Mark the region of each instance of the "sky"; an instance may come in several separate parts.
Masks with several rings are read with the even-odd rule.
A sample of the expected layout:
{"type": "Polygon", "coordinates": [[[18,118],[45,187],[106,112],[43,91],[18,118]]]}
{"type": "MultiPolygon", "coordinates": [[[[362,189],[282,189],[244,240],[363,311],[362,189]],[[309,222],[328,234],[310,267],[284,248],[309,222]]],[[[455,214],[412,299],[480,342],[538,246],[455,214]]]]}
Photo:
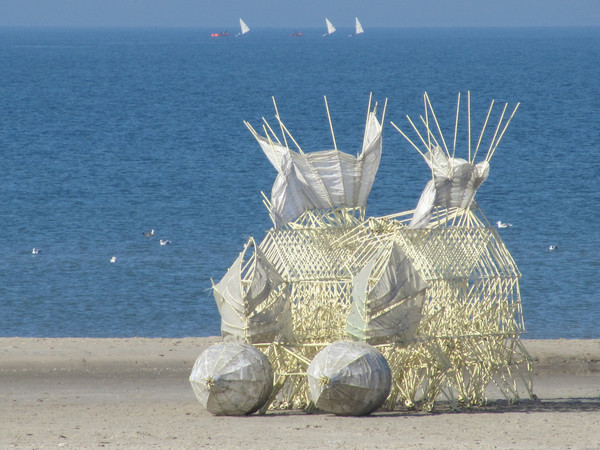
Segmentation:
{"type": "Polygon", "coordinates": [[[297,28],[315,28],[324,27],[324,20],[327,16],[337,27],[352,27],[356,15],[365,27],[507,27],[600,26],[600,0],[295,0],[65,0],[0,0],[0,27],[168,27],[233,28],[238,26],[238,18],[242,17],[251,27],[297,28]]]}

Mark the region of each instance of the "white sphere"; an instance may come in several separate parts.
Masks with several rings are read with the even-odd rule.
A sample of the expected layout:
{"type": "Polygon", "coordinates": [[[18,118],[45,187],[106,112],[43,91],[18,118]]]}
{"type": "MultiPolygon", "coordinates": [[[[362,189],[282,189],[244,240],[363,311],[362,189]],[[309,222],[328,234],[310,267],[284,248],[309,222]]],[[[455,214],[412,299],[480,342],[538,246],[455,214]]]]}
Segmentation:
{"type": "Polygon", "coordinates": [[[200,354],[194,365],[189,379],[195,394],[200,403],[210,412],[216,415],[242,415],[251,414],[261,408],[269,398],[273,385],[273,372],[267,357],[252,345],[241,342],[228,342],[213,345],[200,354]]]}
{"type": "Polygon", "coordinates": [[[361,342],[339,341],[326,347],[317,354],[307,369],[310,398],[318,409],[338,415],[349,415],[356,416],[369,414],[379,408],[389,395],[391,388],[391,372],[388,364],[382,353],[370,345],[361,342]]]}

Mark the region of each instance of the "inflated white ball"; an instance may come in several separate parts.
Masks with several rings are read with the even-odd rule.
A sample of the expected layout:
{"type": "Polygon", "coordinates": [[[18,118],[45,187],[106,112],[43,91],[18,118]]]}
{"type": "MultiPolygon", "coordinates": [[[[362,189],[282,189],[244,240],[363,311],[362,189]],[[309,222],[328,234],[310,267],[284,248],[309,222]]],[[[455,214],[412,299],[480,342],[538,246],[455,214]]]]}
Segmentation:
{"type": "Polygon", "coordinates": [[[252,345],[241,342],[228,342],[213,345],[200,354],[194,365],[189,379],[195,394],[200,403],[210,412],[216,415],[244,415],[251,414],[261,408],[269,398],[273,385],[273,372],[267,357],[252,345]]]}
{"type": "Polygon", "coordinates": [[[388,364],[382,353],[372,346],[361,342],[341,341],[327,346],[316,355],[307,370],[310,398],[318,409],[338,415],[347,415],[356,416],[369,414],[379,408],[389,395],[391,388],[391,372],[388,364]]]}

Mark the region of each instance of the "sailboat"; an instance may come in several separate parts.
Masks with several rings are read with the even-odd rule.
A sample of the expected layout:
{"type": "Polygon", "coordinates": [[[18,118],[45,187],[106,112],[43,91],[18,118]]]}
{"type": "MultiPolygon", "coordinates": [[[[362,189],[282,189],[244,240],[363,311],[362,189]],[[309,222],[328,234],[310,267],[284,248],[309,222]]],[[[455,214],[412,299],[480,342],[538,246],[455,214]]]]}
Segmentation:
{"type": "Polygon", "coordinates": [[[239,36],[244,35],[250,31],[250,29],[244,21],[240,18],[239,20],[240,24],[241,32],[236,35],[237,36],[239,36]]]}
{"type": "Polygon", "coordinates": [[[336,29],[330,21],[326,18],[327,33],[322,35],[325,36],[323,37],[333,34],[336,30],[336,29]]]}
{"type": "Polygon", "coordinates": [[[359,18],[355,18],[355,33],[349,35],[349,37],[352,37],[357,36],[363,33],[364,33],[364,31],[362,26],[358,19],[359,18]]]}

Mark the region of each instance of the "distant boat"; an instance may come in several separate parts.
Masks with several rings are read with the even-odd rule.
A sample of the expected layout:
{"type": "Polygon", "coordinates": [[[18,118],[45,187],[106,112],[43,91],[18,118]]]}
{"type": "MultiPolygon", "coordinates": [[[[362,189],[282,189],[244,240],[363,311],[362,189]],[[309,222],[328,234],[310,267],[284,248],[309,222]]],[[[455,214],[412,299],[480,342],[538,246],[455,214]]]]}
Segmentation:
{"type": "Polygon", "coordinates": [[[300,37],[302,36],[302,32],[295,32],[289,35],[292,37],[300,37]]]}
{"type": "Polygon", "coordinates": [[[336,29],[330,21],[326,18],[327,33],[322,35],[325,36],[323,37],[333,34],[336,30],[336,29]]]}
{"type": "Polygon", "coordinates": [[[351,36],[349,37],[357,36],[363,33],[364,33],[363,27],[362,26],[358,19],[359,18],[355,18],[355,33],[348,36],[351,36]]]}
{"type": "Polygon", "coordinates": [[[240,24],[241,32],[236,35],[236,37],[239,36],[244,35],[250,31],[250,29],[244,21],[240,18],[239,20],[240,24]]]}
{"type": "Polygon", "coordinates": [[[226,37],[230,36],[230,33],[226,31],[225,32],[215,33],[211,33],[210,37],[226,37]]]}

